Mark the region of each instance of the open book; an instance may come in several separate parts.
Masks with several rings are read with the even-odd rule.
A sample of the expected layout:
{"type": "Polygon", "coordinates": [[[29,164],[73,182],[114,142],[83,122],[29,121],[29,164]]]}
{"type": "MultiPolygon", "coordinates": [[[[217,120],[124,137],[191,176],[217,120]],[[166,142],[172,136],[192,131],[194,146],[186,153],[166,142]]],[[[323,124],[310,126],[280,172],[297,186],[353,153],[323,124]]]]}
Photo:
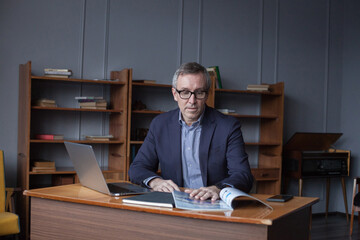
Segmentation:
{"type": "Polygon", "coordinates": [[[204,211],[229,211],[233,210],[234,204],[234,199],[240,197],[250,198],[259,202],[272,209],[272,207],[264,202],[238,189],[229,187],[221,190],[220,193],[220,200],[215,201],[207,200],[203,201],[190,198],[189,194],[184,192],[177,191],[173,191],[172,193],[174,200],[176,208],[189,210],[204,211]]]}

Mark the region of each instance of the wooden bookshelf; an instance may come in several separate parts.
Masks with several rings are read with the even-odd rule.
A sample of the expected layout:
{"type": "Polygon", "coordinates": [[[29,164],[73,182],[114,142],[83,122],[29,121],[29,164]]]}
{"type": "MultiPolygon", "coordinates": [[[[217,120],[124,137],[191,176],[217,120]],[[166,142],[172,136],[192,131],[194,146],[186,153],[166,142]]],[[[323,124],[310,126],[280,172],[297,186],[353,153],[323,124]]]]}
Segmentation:
{"type": "MultiPolygon", "coordinates": [[[[127,175],[126,171],[127,167],[127,116],[128,86],[132,76],[132,69],[126,69],[111,72],[110,80],[97,80],[38,76],[32,75],[31,62],[19,65],[19,99],[18,132],[18,184],[23,191],[34,188],[50,186],[54,184],[67,184],[78,181],[76,174],[72,166],[65,166],[70,162],[63,143],[67,141],[92,145],[96,151],[101,151],[102,163],[106,164],[102,168],[105,178],[125,180],[127,175]],[[101,92],[108,103],[107,109],[87,109],[79,108],[78,104],[74,97],[84,95],[83,90],[89,89],[95,92],[101,92]],[[56,162],[56,171],[42,172],[33,172],[31,168],[34,159],[50,155],[57,159],[45,159],[56,162]],[[92,140],[85,139],[83,135],[94,135],[89,128],[82,127],[82,120],[87,124],[91,124],[107,134],[111,134],[115,137],[108,141],[92,140]],[[39,130],[55,131],[65,131],[60,133],[65,136],[63,140],[42,140],[33,138],[39,130]],[[51,97],[59,103],[57,107],[46,107],[32,106],[32,102],[40,97],[47,98],[51,97]],[[51,154],[46,153],[46,149],[51,149],[51,154]]],[[[21,221],[22,233],[27,240],[29,234],[29,198],[20,196],[18,203],[18,209],[21,221]]]]}
{"type": "Polygon", "coordinates": [[[258,99],[259,105],[254,106],[260,108],[260,113],[257,115],[253,115],[234,113],[228,114],[238,118],[242,122],[245,118],[248,122],[250,120],[258,121],[259,141],[253,142],[245,141],[245,145],[248,147],[258,147],[258,157],[256,166],[251,165],[253,174],[256,181],[256,193],[273,194],[279,194],[281,190],[282,160],[283,132],[284,104],[284,82],[279,83],[270,85],[270,91],[255,91],[243,90],[221,89],[215,89],[214,84],[212,89],[215,93],[211,106],[218,108],[217,103],[225,94],[240,95],[249,95],[258,99]]]}

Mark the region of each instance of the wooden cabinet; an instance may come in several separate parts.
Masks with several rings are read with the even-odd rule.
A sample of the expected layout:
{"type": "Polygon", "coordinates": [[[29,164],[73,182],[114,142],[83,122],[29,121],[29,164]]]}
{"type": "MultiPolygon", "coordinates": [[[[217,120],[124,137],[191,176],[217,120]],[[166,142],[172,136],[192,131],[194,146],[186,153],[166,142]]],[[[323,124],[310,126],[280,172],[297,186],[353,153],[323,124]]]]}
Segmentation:
{"type": "MultiPolygon", "coordinates": [[[[132,77],[132,69],[111,72],[111,80],[93,80],[36,76],[31,74],[31,62],[19,66],[19,104],[18,127],[18,184],[24,190],[53,185],[73,183],[77,181],[76,174],[73,168],[63,143],[65,141],[90,144],[94,147],[95,153],[106,178],[125,180],[127,176],[127,151],[128,87],[132,77]],[[79,108],[76,96],[95,96],[103,96],[108,104],[107,109],[85,109],[79,108]],[[32,163],[38,159],[55,161],[56,170],[48,172],[32,172],[32,163]],[[49,98],[56,101],[58,107],[47,107],[33,106],[32,102],[41,98],[49,98]],[[37,134],[60,134],[64,136],[64,140],[41,140],[33,138],[37,134]],[[114,135],[110,141],[93,140],[87,140],[85,135],[109,135],[114,135]]],[[[19,209],[24,233],[28,235],[29,205],[29,200],[24,196],[19,201],[19,209]]]]}
{"type": "MultiPolygon", "coordinates": [[[[271,91],[262,92],[242,90],[220,89],[215,89],[215,79],[212,79],[212,85],[210,89],[207,105],[217,108],[229,108],[237,111],[230,114],[238,118],[242,124],[242,129],[252,171],[256,181],[256,193],[276,194],[280,193],[281,183],[282,155],[283,121],[284,93],[284,83],[278,83],[270,86],[271,91]]],[[[134,132],[140,128],[144,129],[148,128],[153,117],[163,112],[177,107],[177,104],[173,100],[171,92],[171,85],[138,83],[132,82],[129,86],[130,97],[129,106],[129,113],[128,150],[130,162],[136,154],[136,152],[143,142],[134,132]],[[161,101],[162,103],[168,101],[174,103],[170,109],[162,108],[161,110],[152,107],[148,107],[143,110],[135,110],[132,105],[139,100],[146,105],[151,104],[156,105],[152,102],[159,100],[159,92],[153,89],[162,89],[163,92],[168,93],[168,98],[161,101]]]]}

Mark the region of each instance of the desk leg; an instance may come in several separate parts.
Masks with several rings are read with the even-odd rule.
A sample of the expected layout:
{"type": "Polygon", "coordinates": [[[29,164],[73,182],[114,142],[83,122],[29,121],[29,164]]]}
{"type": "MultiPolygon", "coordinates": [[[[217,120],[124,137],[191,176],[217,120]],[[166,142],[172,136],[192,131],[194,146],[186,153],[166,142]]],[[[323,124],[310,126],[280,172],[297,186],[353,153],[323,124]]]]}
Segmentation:
{"type": "Polygon", "coordinates": [[[345,209],[346,216],[347,222],[349,222],[348,209],[347,201],[346,190],[345,182],[344,177],[341,177],[341,181],[343,194],[345,209]]]}
{"type": "Polygon", "coordinates": [[[301,178],[299,178],[299,195],[301,198],[303,191],[302,192],[303,187],[303,179],[301,178]]]}
{"type": "Polygon", "coordinates": [[[325,217],[327,220],[328,212],[329,202],[330,186],[330,178],[327,178],[326,181],[326,213],[325,217]]]}

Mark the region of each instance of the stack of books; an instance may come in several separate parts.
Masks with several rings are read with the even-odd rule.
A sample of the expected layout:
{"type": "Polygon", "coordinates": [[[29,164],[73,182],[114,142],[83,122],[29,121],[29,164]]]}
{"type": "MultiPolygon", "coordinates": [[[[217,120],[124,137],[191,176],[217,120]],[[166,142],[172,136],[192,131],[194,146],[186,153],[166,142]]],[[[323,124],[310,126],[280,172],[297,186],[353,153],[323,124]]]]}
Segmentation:
{"type": "Polygon", "coordinates": [[[261,84],[251,85],[251,84],[247,86],[247,90],[256,91],[269,91],[270,89],[270,85],[268,84],[261,84]]]}
{"type": "Polygon", "coordinates": [[[35,100],[33,104],[34,106],[47,107],[57,107],[57,105],[55,101],[56,100],[48,99],[39,99],[35,100]]]}
{"type": "Polygon", "coordinates": [[[72,75],[72,71],[69,69],[61,69],[49,68],[45,68],[44,71],[44,75],[48,77],[66,78],[68,78],[72,75]]]}
{"type": "Polygon", "coordinates": [[[36,161],[33,163],[32,170],[34,172],[51,172],[56,171],[55,162],[49,161],[36,161]]]}
{"type": "Polygon", "coordinates": [[[103,97],[95,97],[86,96],[82,97],[75,97],[76,100],[78,100],[80,108],[87,109],[107,109],[107,104],[106,100],[103,99],[103,97]]]}
{"type": "Polygon", "coordinates": [[[87,135],[89,136],[85,136],[87,140],[103,141],[108,141],[113,138],[113,135],[87,135]]]}

